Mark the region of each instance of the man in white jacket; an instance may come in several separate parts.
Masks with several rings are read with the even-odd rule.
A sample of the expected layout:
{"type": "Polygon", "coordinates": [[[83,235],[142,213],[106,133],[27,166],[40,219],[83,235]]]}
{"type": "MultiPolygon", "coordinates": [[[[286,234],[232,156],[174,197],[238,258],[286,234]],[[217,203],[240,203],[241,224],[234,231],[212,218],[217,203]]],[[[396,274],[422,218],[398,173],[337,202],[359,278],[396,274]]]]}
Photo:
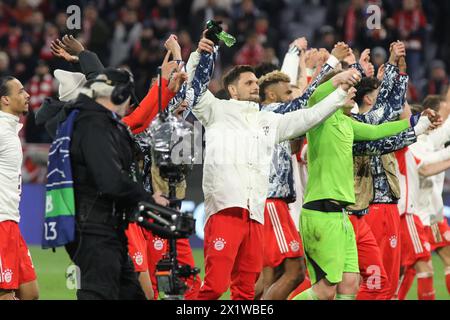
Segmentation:
{"type": "Polygon", "coordinates": [[[215,49],[213,41],[203,38],[200,42],[198,50],[191,54],[187,67],[192,85],[201,96],[191,111],[205,128],[206,145],[203,175],[203,187],[206,217],[204,249],[205,261],[205,279],[197,299],[203,300],[217,299],[231,286],[231,298],[250,300],[254,299],[254,286],[263,265],[263,242],[264,206],[267,195],[271,160],[275,144],[300,136],[330,116],[345,103],[348,89],[359,81],[359,76],[352,70],[347,73],[345,80],[335,84],[336,89],[313,108],[282,114],[260,110],[259,99],[259,89],[256,77],[251,66],[236,66],[224,77],[224,86],[232,99],[221,100],[214,97],[206,88],[211,76],[214,62],[212,56],[215,49]]]}
{"type": "Polygon", "coordinates": [[[21,143],[18,133],[23,126],[19,121],[19,116],[27,112],[30,96],[25,90],[20,81],[10,76],[0,78],[0,300],[5,299],[9,300],[18,299],[38,299],[38,290],[36,276],[29,251],[24,240],[21,235],[18,224],[20,219],[19,206],[21,191],[21,169],[23,156],[21,143]]]}
{"type": "MultiPolygon", "coordinates": [[[[450,147],[444,148],[445,143],[450,141],[450,89],[446,100],[439,97],[428,96],[424,101],[423,108],[430,108],[438,112],[444,121],[443,126],[427,134],[421,135],[416,143],[410,146],[409,149],[416,160],[420,181],[417,197],[413,203],[416,205],[413,213],[419,217],[421,221],[411,221],[410,226],[416,239],[422,237],[421,233],[427,233],[430,251],[436,251],[444,263],[447,289],[450,293],[450,229],[443,214],[444,205],[442,196],[446,169],[450,167],[450,147]],[[425,226],[425,231],[421,231],[421,225],[425,226]]],[[[418,261],[406,271],[400,287],[399,298],[405,297],[416,273],[418,280],[418,286],[419,298],[426,299],[434,298],[433,277],[433,269],[431,263],[422,263],[418,261]]],[[[418,247],[415,251],[415,256],[421,249],[420,238],[418,247]]]]}

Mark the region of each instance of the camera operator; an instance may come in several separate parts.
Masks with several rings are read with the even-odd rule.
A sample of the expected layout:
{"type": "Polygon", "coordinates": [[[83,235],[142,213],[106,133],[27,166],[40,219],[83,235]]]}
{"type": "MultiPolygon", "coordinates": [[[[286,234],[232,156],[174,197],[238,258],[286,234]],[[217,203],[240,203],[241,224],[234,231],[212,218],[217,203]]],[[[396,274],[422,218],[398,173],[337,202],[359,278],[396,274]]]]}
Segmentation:
{"type": "Polygon", "coordinates": [[[74,124],[70,154],[74,184],[76,215],[76,240],[65,246],[71,258],[80,269],[81,286],[77,293],[78,299],[145,299],[128,253],[125,231],[128,224],[127,217],[140,201],[155,202],[144,189],[138,178],[138,168],[134,157],[135,153],[133,141],[127,127],[120,121],[130,104],[132,85],[132,76],[125,70],[107,68],[96,78],[88,82],[72,106],[80,110],[74,124]]]}

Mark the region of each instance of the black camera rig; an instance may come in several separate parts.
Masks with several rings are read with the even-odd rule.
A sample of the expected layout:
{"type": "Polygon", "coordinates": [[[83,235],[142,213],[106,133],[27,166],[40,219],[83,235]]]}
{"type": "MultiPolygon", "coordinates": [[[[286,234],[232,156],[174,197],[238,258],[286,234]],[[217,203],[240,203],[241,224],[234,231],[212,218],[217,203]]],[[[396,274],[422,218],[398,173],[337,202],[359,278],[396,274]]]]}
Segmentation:
{"type": "Polygon", "coordinates": [[[168,198],[172,207],[168,208],[155,204],[140,202],[134,218],[137,223],[157,235],[168,240],[168,251],[158,263],[156,269],[156,276],[158,284],[158,290],[164,292],[166,300],[176,300],[183,299],[183,295],[187,288],[186,283],[182,280],[197,275],[200,271],[197,267],[183,266],[178,265],[176,244],[178,239],[187,238],[195,232],[195,220],[191,212],[179,212],[177,206],[179,201],[176,196],[176,185],[184,180],[194,161],[194,155],[190,154],[186,157],[175,161],[173,151],[175,147],[186,141],[190,142],[193,129],[192,125],[169,114],[161,109],[161,96],[162,80],[161,69],[159,67],[159,88],[158,92],[159,98],[159,115],[150,126],[151,148],[151,155],[152,161],[159,169],[161,177],[167,181],[169,186],[169,193],[168,198]]]}

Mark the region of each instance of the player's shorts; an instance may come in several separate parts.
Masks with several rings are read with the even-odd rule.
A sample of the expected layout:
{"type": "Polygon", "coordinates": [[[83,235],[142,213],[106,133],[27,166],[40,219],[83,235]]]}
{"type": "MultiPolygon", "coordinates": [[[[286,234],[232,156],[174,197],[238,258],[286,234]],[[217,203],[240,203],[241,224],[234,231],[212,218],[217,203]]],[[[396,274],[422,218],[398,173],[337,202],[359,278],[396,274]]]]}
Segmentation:
{"type": "Polygon", "coordinates": [[[450,228],[448,224],[448,222],[446,218],[444,218],[441,222],[435,223],[430,226],[431,227],[427,227],[428,231],[429,239],[431,246],[431,251],[435,251],[437,249],[448,246],[450,245],[450,228]]]}
{"type": "Polygon", "coordinates": [[[136,272],[145,272],[148,270],[147,247],[147,243],[145,238],[141,227],[135,223],[130,223],[125,233],[128,239],[128,247],[129,255],[133,261],[134,267],[136,272]]]}
{"type": "Polygon", "coordinates": [[[18,289],[20,285],[36,280],[36,275],[29,250],[20,232],[19,226],[17,222],[8,220],[0,222],[0,289],[5,290],[14,290],[18,289]]]}
{"type": "Polygon", "coordinates": [[[427,261],[431,258],[431,247],[428,234],[419,217],[413,214],[403,214],[400,219],[401,247],[401,265],[407,267],[412,267],[418,260],[427,261]]]}
{"type": "Polygon", "coordinates": [[[336,284],[342,281],[343,273],[359,273],[358,256],[354,230],[347,214],[342,212],[322,212],[303,208],[301,213],[300,226],[307,264],[308,270],[312,284],[316,283],[325,277],[330,283],[336,284]]]}
{"type": "Polygon", "coordinates": [[[302,257],[304,254],[303,247],[299,233],[290,214],[288,205],[284,200],[278,199],[267,199],[265,206],[264,231],[264,267],[277,267],[287,258],[295,258],[302,257]]]}

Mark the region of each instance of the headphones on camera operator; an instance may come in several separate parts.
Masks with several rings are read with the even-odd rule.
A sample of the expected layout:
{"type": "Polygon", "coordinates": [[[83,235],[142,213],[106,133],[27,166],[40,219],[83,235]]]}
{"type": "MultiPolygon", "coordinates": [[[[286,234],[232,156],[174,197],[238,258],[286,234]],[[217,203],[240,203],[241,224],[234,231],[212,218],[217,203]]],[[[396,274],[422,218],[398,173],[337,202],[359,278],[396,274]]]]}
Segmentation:
{"type": "Polygon", "coordinates": [[[94,79],[86,81],[85,87],[92,90],[92,98],[95,99],[97,95],[94,89],[91,88],[94,83],[104,83],[114,88],[111,94],[111,102],[116,105],[120,105],[124,103],[128,98],[131,98],[131,103],[139,104],[134,93],[134,80],[133,76],[130,71],[124,69],[106,68],[94,79]]]}

